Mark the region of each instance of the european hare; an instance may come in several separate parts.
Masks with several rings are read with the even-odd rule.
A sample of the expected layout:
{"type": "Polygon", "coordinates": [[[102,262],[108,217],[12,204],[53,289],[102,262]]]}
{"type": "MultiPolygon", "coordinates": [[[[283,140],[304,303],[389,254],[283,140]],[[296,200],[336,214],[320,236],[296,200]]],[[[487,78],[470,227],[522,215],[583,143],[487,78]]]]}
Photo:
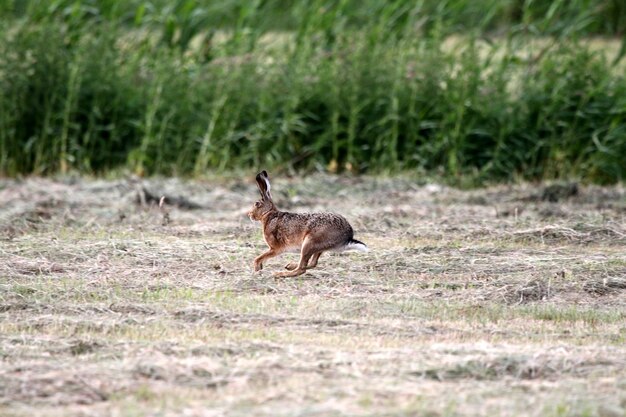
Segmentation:
{"type": "Polygon", "coordinates": [[[270,191],[271,187],[266,170],[256,175],[256,180],[261,196],[261,200],[255,202],[248,215],[250,219],[262,222],[264,238],[270,249],[256,258],[254,262],[254,270],[259,272],[263,267],[263,262],[284,252],[292,250],[299,250],[301,255],[298,263],[289,263],[285,267],[288,271],[273,274],[278,277],[293,277],[303,274],[307,269],[315,267],[321,254],[326,251],[335,251],[352,250],[368,251],[368,247],[364,243],[354,239],[352,227],[344,217],[331,213],[292,213],[279,211],[274,204],[270,191]]]}

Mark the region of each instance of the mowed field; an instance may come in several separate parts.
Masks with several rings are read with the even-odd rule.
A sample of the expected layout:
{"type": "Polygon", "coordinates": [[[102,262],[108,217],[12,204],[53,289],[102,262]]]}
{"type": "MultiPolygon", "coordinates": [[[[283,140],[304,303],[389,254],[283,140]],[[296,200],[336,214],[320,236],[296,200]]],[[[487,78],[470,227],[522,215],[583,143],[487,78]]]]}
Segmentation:
{"type": "Polygon", "coordinates": [[[437,185],[422,185],[408,178],[339,177],[318,175],[300,179],[274,179],[272,192],[279,208],[297,211],[335,211],[349,218],[358,238],[369,245],[370,253],[323,254],[318,267],[297,278],[277,279],[271,275],[298,255],[285,254],[268,262],[260,275],[252,272],[252,259],[265,250],[259,223],[251,223],[245,214],[258,195],[252,178],[211,179],[206,181],[49,179],[1,180],[0,185],[0,416],[254,416],[404,416],[585,416],[616,417],[626,415],[626,189],[618,187],[520,185],[461,191],[437,185]],[[155,201],[164,194],[169,197],[161,209],[155,201]]]}

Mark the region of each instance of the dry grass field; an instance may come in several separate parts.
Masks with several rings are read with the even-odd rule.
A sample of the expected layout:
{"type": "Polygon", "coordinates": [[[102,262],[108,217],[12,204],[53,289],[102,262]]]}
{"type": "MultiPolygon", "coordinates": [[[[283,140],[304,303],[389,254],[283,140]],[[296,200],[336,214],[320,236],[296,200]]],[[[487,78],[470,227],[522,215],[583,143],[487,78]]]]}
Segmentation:
{"type": "Polygon", "coordinates": [[[244,215],[258,195],[253,180],[219,179],[207,181],[47,179],[5,180],[0,181],[0,416],[409,416],[584,416],[617,417],[626,415],[626,189],[617,187],[523,185],[464,191],[433,185],[420,185],[407,178],[358,178],[314,176],[303,179],[275,179],[272,192],[280,208],[296,211],[330,210],[346,215],[370,253],[323,254],[318,268],[297,278],[277,279],[271,276],[298,255],[287,254],[268,262],[260,275],[251,272],[252,259],[266,248],[258,225],[244,215]],[[170,197],[162,209],[154,202],[162,193],[170,197]]]}

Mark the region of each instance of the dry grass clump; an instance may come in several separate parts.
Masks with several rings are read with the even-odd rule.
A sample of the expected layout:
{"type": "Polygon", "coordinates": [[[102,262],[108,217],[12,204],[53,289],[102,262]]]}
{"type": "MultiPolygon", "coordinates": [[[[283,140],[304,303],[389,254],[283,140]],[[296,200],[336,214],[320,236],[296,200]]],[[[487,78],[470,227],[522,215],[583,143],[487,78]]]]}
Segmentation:
{"type": "Polygon", "coordinates": [[[626,289],[626,277],[605,277],[600,279],[598,278],[587,281],[583,284],[583,289],[588,292],[594,294],[600,295],[604,295],[626,289]]]}
{"type": "Polygon", "coordinates": [[[597,359],[589,360],[582,359],[568,360],[547,356],[516,356],[507,355],[484,360],[471,360],[441,369],[429,369],[424,371],[423,376],[441,381],[446,380],[468,379],[477,380],[496,380],[506,378],[511,378],[524,380],[529,379],[558,379],[566,375],[573,375],[581,377],[597,372],[604,372],[607,367],[615,364],[610,360],[597,359]]]}
{"type": "Polygon", "coordinates": [[[597,241],[602,240],[606,241],[606,244],[623,244],[626,240],[626,228],[618,224],[608,224],[601,226],[588,226],[578,227],[579,230],[565,226],[553,225],[547,225],[542,227],[515,231],[512,235],[516,238],[524,240],[540,240],[541,242],[560,241],[566,240],[582,244],[586,244],[597,241]]]}
{"type": "Polygon", "coordinates": [[[270,262],[261,274],[252,274],[250,261],[265,248],[258,224],[252,224],[244,215],[257,194],[252,182],[224,179],[188,183],[180,180],[61,181],[37,179],[0,182],[0,196],[10,203],[1,205],[0,290],[0,414],[77,416],[192,415],[449,415],[557,416],[581,412],[593,415],[626,410],[626,361],[626,261],[623,188],[577,187],[577,192],[555,203],[527,196],[542,193],[529,185],[462,191],[435,185],[420,186],[409,178],[356,178],[319,175],[300,179],[275,179],[277,204],[298,211],[330,210],[344,214],[355,227],[356,237],[370,245],[370,253],[323,254],[318,267],[295,279],[279,280],[270,275],[298,255],[286,254],[270,262]],[[155,197],[137,205],[137,191],[145,189],[155,197]],[[200,206],[192,209],[176,201],[190,201],[200,206]],[[47,212],[30,222],[34,209],[47,212]],[[503,216],[502,208],[518,208],[503,216]],[[547,208],[560,214],[546,217],[547,208]]]}
{"type": "Polygon", "coordinates": [[[515,285],[512,288],[508,286],[504,286],[504,298],[507,302],[520,304],[538,301],[547,301],[551,296],[551,281],[548,279],[534,278],[521,284],[515,285]]]}

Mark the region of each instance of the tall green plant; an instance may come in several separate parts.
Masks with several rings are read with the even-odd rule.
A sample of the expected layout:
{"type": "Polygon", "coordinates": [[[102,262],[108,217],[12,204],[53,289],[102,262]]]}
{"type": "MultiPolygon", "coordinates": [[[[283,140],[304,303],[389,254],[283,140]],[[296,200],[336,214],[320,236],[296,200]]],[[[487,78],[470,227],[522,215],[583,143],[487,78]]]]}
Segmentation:
{"type": "Polygon", "coordinates": [[[202,175],[206,171],[263,165],[286,169],[320,169],[382,172],[411,169],[441,173],[456,181],[509,179],[515,176],[530,178],[580,177],[599,182],[620,181],[625,175],[623,163],[625,122],[624,105],[626,82],[619,71],[620,53],[612,62],[586,45],[584,35],[609,30],[598,24],[610,1],[592,5],[591,0],[561,1],[448,0],[440,2],[395,0],[390,2],[344,0],[223,2],[165,1],[28,0],[0,5],[0,123],[0,172],[10,175],[75,171],[99,173],[122,167],[146,174],[202,175]]]}

